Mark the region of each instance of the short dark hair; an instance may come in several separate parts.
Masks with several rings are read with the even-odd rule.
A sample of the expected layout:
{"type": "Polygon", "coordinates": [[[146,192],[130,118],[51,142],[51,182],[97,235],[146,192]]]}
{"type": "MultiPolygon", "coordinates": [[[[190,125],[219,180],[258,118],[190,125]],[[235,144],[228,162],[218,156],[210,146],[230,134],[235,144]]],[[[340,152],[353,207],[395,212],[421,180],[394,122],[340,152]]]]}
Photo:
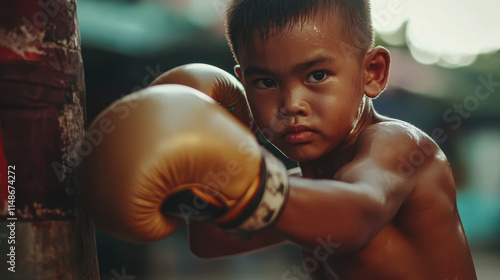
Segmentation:
{"type": "Polygon", "coordinates": [[[315,16],[318,11],[336,11],[341,18],[343,33],[349,41],[349,45],[359,51],[364,53],[373,47],[374,36],[371,21],[371,13],[369,0],[231,0],[227,9],[226,22],[226,37],[235,60],[239,64],[239,56],[241,53],[242,46],[246,45],[250,39],[254,30],[257,30],[263,39],[267,39],[272,35],[272,31],[279,31],[315,16]]]}

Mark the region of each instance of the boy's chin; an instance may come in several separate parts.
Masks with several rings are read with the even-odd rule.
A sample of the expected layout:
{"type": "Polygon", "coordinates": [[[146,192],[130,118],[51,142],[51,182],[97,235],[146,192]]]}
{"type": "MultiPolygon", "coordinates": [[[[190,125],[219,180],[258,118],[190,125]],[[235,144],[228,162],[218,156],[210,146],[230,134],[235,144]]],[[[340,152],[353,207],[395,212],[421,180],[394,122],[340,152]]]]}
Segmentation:
{"type": "Polygon", "coordinates": [[[309,151],[305,149],[295,148],[293,149],[280,149],[285,156],[289,159],[293,161],[300,162],[306,162],[314,160],[320,157],[321,155],[322,154],[316,151],[309,151]]]}

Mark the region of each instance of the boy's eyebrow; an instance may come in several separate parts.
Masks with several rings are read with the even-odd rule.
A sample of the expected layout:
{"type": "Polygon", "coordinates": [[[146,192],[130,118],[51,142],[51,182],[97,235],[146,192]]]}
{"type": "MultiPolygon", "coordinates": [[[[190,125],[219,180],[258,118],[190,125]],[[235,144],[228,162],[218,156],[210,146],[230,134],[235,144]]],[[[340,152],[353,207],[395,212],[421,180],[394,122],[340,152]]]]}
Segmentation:
{"type": "MultiPolygon", "coordinates": [[[[292,68],[292,72],[297,72],[301,70],[310,68],[318,64],[330,64],[335,62],[335,59],[331,57],[327,57],[322,55],[318,55],[304,62],[299,63],[293,66],[292,68]]],[[[254,66],[248,66],[244,71],[245,76],[246,75],[273,75],[273,72],[270,71],[264,68],[262,68],[254,66]]]]}
{"type": "Polygon", "coordinates": [[[321,55],[318,55],[306,61],[298,64],[293,67],[292,70],[293,72],[297,72],[303,69],[307,69],[312,67],[318,64],[330,64],[335,62],[334,58],[321,55]]]}
{"type": "Polygon", "coordinates": [[[244,70],[244,75],[248,76],[249,75],[272,75],[273,73],[266,69],[254,66],[247,66],[244,70]]]}

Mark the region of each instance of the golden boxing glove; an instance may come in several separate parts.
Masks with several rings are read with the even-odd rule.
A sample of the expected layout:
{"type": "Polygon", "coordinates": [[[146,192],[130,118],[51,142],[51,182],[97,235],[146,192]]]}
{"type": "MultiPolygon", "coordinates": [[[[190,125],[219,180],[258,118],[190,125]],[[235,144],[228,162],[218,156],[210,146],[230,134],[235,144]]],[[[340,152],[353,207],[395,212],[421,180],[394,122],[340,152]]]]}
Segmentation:
{"type": "Polygon", "coordinates": [[[144,242],[153,241],[166,237],[178,229],[182,222],[174,212],[183,214],[183,209],[194,209],[188,213],[192,219],[199,214],[201,219],[210,219],[225,229],[251,233],[266,227],[276,220],[286,200],[288,189],[288,179],[285,167],[278,159],[260,147],[251,131],[228,112],[204,94],[192,88],[179,85],[156,85],[126,96],[106,108],[91,124],[88,131],[103,129],[101,141],[92,147],[91,153],[84,157],[77,171],[77,176],[82,202],[99,227],[112,236],[132,242],[144,242]],[[187,201],[174,198],[184,193],[196,194],[187,201]],[[221,210],[214,215],[213,208],[221,210]]]}

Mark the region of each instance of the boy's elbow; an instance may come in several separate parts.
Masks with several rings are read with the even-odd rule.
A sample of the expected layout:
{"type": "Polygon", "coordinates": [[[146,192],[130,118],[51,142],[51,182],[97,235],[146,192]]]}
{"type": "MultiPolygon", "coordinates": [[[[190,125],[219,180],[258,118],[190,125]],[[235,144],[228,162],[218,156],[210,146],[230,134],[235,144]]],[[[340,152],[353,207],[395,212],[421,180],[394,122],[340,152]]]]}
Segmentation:
{"type": "Polygon", "coordinates": [[[380,231],[383,227],[383,222],[381,218],[377,213],[378,212],[373,210],[366,212],[360,211],[354,216],[358,216],[358,218],[352,217],[351,222],[349,225],[349,230],[345,231],[344,239],[344,243],[341,247],[346,251],[357,252],[363,249],[369,245],[372,240],[380,231]]]}
{"type": "Polygon", "coordinates": [[[371,229],[369,228],[370,226],[366,224],[360,224],[360,225],[356,227],[352,227],[356,230],[353,230],[344,246],[343,246],[345,251],[357,252],[362,250],[369,245],[374,236],[371,229]]]}
{"type": "Polygon", "coordinates": [[[395,215],[396,215],[401,203],[398,201],[402,200],[398,197],[388,197],[382,194],[376,195],[372,194],[367,196],[362,205],[365,206],[359,208],[357,224],[354,228],[357,230],[353,233],[354,239],[354,246],[358,249],[362,249],[369,245],[373,238],[374,238],[393,220],[395,215]]]}
{"type": "Polygon", "coordinates": [[[191,243],[189,247],[191,252],[195,257],[202,259],[211,259],[216,258],[221,256],[216,252],[212,250],[202,249],[203,248],[198,248],[192,244],[191,243]]]}
{"type": "Polygon", "coordinates": [[[207,240],[199,239],[197,240],[191,240],[189,243],[189,248],[191,252],[195,257],[206,260],[211,259],[221,258],[233,256],[237,254],[234,250],[234,248],[226,246],[223,242],[218,244],[207,240]]]}
{"type": "Polygon", "coordinates": [[[392,219],[392,215],[385,213],[388,211],[383,211],[383,207],[376,207],[363,215],[360,219],[360,223],[357,228],[357,234],[354,234],[355,237],[353,245],[355,246],[357,250],[361,250],[368,246],[371,242],[380,232],[392,219]]]}
{"type": "Polygon", "coordinates": [[[332,245],[329,247],[336,247],[332,250],[332,254],[339,255],[337,254],[354,253],[358,252],[366,247],[371,241],[374,236],[368,224],[360,219],[356,219],[351,216],[352,220],[347,223],[343,223],[342,227],[335,229],[336,234],[332,234],[320,237],[315,240],[319,242],[315,245],[322,245],[327,244],[332,245]]]}
{"type": "Polygon", "coordinates": [[[190,249],[192,250],[190,250],[192,254],[196,257],[200,259],[202,259],[206,260],[214,258],[215,257],[209,254],[204,253],[206,252],[202,252],[194,250],[190,249]]]}

